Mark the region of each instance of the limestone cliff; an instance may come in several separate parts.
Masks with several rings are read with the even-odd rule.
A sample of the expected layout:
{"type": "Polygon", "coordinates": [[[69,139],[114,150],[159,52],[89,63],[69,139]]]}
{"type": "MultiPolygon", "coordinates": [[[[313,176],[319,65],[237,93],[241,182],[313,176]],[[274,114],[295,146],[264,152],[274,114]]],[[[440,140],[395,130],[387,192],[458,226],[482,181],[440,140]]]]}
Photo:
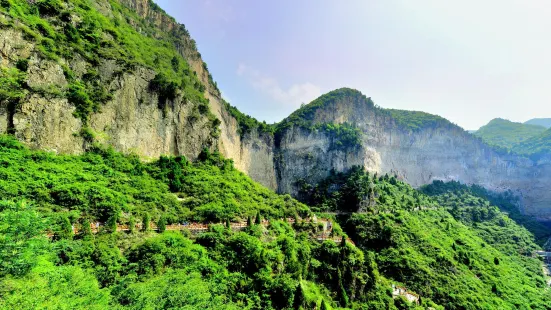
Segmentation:
{"type": "Polygon", "coordinates": [[[338,90],[333,92],[335,99],[309,112],[310,116],[307,120],[309,124],[338,123],[349,123],[360,129],[362,133],[361,142],[357,146],[344,148],[332,148],[329,136],[319,129],[306,129],[302,126],[296,125],[289,126],[280,133],[278,156],[278,177],[279,191],[296,194],[298,190],[296,180],[304,180],[314,183],[326,177],[331,169],[342,171],[359,164],[371,172],[395,174],[414,186],[420,186],[436,180],[458,180],[465,183],[478,184],[493,190],[500,191],[511,189],[523,198],[522,205],[525,212],[546,220],[551,219],[551,193],[548,189],[551,184],[551,160],[543,159],[536,162],[524,157],[500,154],[463,129],[437,117],[435,123],[412,129],[402,124],[388,111],[376,107],[361,93],[350,90],[338,90]]]}
{"type": "MultiPolygon", "coordinates": [[[[12,107],[5,102],[0,102],[0,133],[10,132],[30,146],[65,153],[79,153],[85,150],[88,144],[80,133],[84,129],[90,129],[96,141],[114,146],[117,150],[136,153],[146,158],[158,157],[163,154],[182,155],[194,160],[203,148],[219,149],[223,155],[233,159],[237,167],[268,187],[275,189],[276,185],[273,163],[273,139],[270,135],[260,134],[254,130],[242,136],[238,132],[238,123],[228,112],[222,98],[196,48],[195,43],[185,28],[148,0],[120,0],[122,4],[137,14],[137,18],[126,18],[127,22],[140,34],[162,40],[170,40],[173,48],[187,63],[193,73],[204,86],[204,95],[209,102],[210,110],[219,121],[219,133],[213,136],[210,120],[196,112],[199,102],[188,99],[182,90],[162,110],[158,104],[161,95],[148,87],[158,72],[144,64],[136,63],[126,64],[116,59],[105,57],[92,61],[76,53],[49,60],[37,45],[37,39],[28,36],[25,31],[24,18],[0,13],[0,19],[5,25],[14,25],[0,30],[0,60],[3,68],[14,68],[20,60],[28,61],[28,68],[23,69],[26,76],[20,87],[25,88],[24,96],[12,107]],[[69,70],[76,80],[82,80],[89,71],[97,71],[101,82],[112,96],[96,112],[91,114],[86,126],[75,115],[75,106],[67,98],[68,82],[66,78],[69,70]]],[[[106,0],[94,1],[92,9],[113,20],[124,18],[124,10],[113,6],[106,0]]],[[[71,23],[78,26],[82,18],[76,14],[71,17],[71,23]]],[[[112,40],[111,32],[103,31],[102,36],[112,40]]],[[[55,26],[56,17],[44,16],[55,26]]],[[[56,31],[64,32],[59,26],[56,31]]]]}
{"type": "MultiPolygon", "coordinates": [[[[161,71],[171,66],[166,54],[142,56],[131,50],[131,42],[117,46],[117,31],[106,25],[91,38],[99,50],[95,54],[79,47],[82,38],[72,42],[72,50],[54,53],[56,47],[50,44],[53,31],[73,35],[62,28],[88,27],[77,14],[62,15],[65,24],[56,24],[58,17],[47,15],[43,19],[51,21],[51,31],[45,26],[25,25],[23,17],[0,14],[0,61],[3,80],[15,83],[5,96],[5,86],[0,87],[0,133],[11,133],[32,147],[66,153],[82,153],[93,140],[110,145],[123,152],[134,152],[145,158],[153,158],[163,154],[184,155],[193,160],[203,148],[218,149],[225,157],[233,159],[236,167],[264,185],[282,193],[296,194],[298,181],[314,183],[326,177],[332,169],[342,171],[359,165],[372,172],[396,174],[414,186],[419,186],[437,179],[454,180],[479,184],[495,190],[512,189],[523,197],[523,210],[544,219],[551,219],[551,192],[546,189],[550,184],[551,160],[544,156],[536,162],[526,158],[498,153],[464,130],[440,118],[378,108],[368,98],[353,90],[338,90],[329,94],[330,100],[313,102],[292,115],[278,126],[275,135],[255,128],[245,131],[241,130],[240,123],[224,101],[186,29],[148,0],[120,0],[121,8],[116,1],[98,0],[88,9],[99,13],[114,25],[131,25],[126,31],[137,38],[146,37],[163,43],[166,51],[173,53],[186,62],[186,70],[179,68],[175,76],[186,74],[178,90],[159,90],[151,86],[161,71]],[[85,104],[93,104],[84,111],[81,102],[71,98],[71,92],[78,94],[81,87],[89,87],[89,93],[101,99],[101,105],[81,96],[85,104]],[[208,100],[209,111],[205,111],[203,100],[208,100]],[[195,89],[200,89],[201,98],[194,95],[195,89]],[[22,75],[12,74],[15,67],[22,75]],[[343,124],[336,128],[331,124],[343,124]]],[[[75,8],[69,6],[61,9],[70,11],[75,8]]],[[[172,65],[179,66],[175,56],[172,65]]]]}

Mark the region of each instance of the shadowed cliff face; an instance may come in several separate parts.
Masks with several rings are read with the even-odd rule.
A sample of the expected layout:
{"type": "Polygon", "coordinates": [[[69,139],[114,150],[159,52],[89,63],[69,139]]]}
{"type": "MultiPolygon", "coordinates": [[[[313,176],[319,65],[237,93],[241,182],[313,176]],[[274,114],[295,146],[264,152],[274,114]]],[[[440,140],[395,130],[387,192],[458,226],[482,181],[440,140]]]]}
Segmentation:
{"type": "MultiPolygon", "coordinates": [[[[310,110],[306,117],[307,125],[288,122],[274,136],[254,129],[240,135],[238,122],[229,112],[187,30],[147,0],[121,0],[122,4],[135,11],[138,16],[165,33],[170,33],[174,48],[185,60],[205,88],[204,95],[208,99],[210,110],[220,122],[218,135],[213,135],[207,117],[195,114],[199,104],[180,93],[162,107],[158,106],[160,93],[151,90],[149,85],[156,75],[154,69],[139,65],[131,70],[124,70],[120,63],[108,58],[99,58],[95,64],[77,55],[55,61],[45,58],[38,52],[34,42],[26,39],[22,31],[9,28],[0,29],[0,62],[5,67],[14,67],[19,59],[29,59],[25,83],[29,89],[15,108],[4,103],[0,104],[0,133],[10,132],[30,146],[65,153],[79,153],[85,150],[87,143],[79,133],[83,128],[82,120],[74,116],[75,108],[63,95],[68,83],[62,65],[67,65],[77,78],[82,78],[91,68],[97,71],[101,82],[113,96],[97,111],[90,116],[88,127],[96,133],[96,141],[111,145],[122,152],[134,152],[148,159],[165,154],[182,155],[194,160],[203,148],[218,149],[225,157],[233,159],[236,167],[262,184],[281,193],[297,194],[299,182],[315,183],[328,176],[331,170],[342,171],[358,165],[371,172],[395,174],[415,187],[437,180],[455,180],[478,184],[497,191],[511,189],[522,197],[524,211],[544,219],[551,219],[551,191],[546,190],[551,184],[551,160],[545,158],[536,162],[521,157],[500,155],[476,138],[462,129],[444,120],[430,117],[411,126],[403,122],[412,116],[397,114],[375,107],[371,101],[360,93],[352,90],[338,90],[333,92],[334,100],[310,110]],[[335,132],[323,127],[324,124],[347,124],[361,131],[361,139],[355,144],[342,144],[335,132]]],[[[108,1],[98,0],[94,9],[108,17],[114,15],[108,1]]],[[[139,20],[130,20],[136,30],[141,30],[139,20]]]]}

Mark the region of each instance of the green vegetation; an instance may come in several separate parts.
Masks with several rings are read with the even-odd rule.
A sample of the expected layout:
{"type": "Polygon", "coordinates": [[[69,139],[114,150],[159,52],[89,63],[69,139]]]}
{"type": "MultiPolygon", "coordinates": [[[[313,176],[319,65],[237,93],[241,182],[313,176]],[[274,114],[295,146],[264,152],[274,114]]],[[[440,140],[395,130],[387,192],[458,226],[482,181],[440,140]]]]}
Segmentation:
{"type": "Polygon", "coordinates": [[[328,134],[331,140],[331,144],[333,148],[352,148],[361,145],[362,133],[360,129],[354,126],[347,123],[339,124],[334,124],[327,123],[314,126],[315,129],[320,130],[328,134]]]}
{"type": "MultiPolygon", "coordinates": [[[[35,1],[1,0],[0,5],[0,12],[7,15],[3,27],[10,27],[23,31],[25,39],[37,44],[36,48],[43,58],[55,61],[62,65],[69,86],[58,95],[65,96],[76,107],[75,116],[81,119],[86,127],[90,115],[99,111],[102,105],[112,99],[111,90],[104,86],[112,82],[106,77],[102,77],[97,71],[101,64],[108,60],[114,60],[117,65],[116,72],[111,79],[133,71],[139,66],[150,68],[157,72],[156,78],[151,81],[151,89],[159,93],[159,107],[165,108],[167,100],[173,100],[181,94],[183,100],[190,101],[199,106],[206,106],[206,111],[196,114],[206,116],[212,129],[210,134],[217,138],[219,122],[208,109],[208,102],[204,95],[205,87],[175,47],[185,41],[189,34],[183,25],[172,32],[164,32],[117,1],[113,0],[107,2],[112,14],[102,14],[98,8],[98,4],[91,0],[45,0],[35,1]],[[81,76],[75,74],[69,64],[75,58],[84,59],[90,66],[89,71],[81,76]]],[[[19,72],[2,68],[0,95],[0,101],[6,100],[3,96],[10,96],[6,99],[15,100],[21,96],[21,88],[22,74],[28,70],[28,59],[18,59],[16,67],[19,72]]],[[[187,44],[189,49],[195,50],[194,43],[191,39],[187,44]]]]}
{"type": "Polygon", "coordinates": [[[247,134],[256,129],[260,133],[265,133],[273,135],[275,130],[274,125],[269,125],[265,122],[260,122],[254,118],[241,112],[235,107],[224,101],[226,109],[236,120],[238,123],[238,132],[242,137],[247,134]]]}
{"type": "MultiPolygon", "coordinates": [[[[320,212],[363,212],[359,213],[319,213],[318,218],[332,218],[333,224],[329,235],[342,241],[317,241],[325,224],[300,220],[311,216],[311,209],[287,196],[280,196],[264,188],[233,168],[232,162],[205,150],[195,164],[182,157],[164,157],[149,163],[142,163],[134,155],[124,155],[96,145],[88,153],[78,156],[60,155],[28,149],[12,138],[3,135],[0,139],[0,286],[0,308],[32,308],[65,306],[75,309],[164,309],[168,308],[245,309],[336,309],[412,309],[416,307],[401,298],[393,299],[390,289],[393,283],[421,295],[420,306],[438,309],[512,308],[526,306],[532,309],[548,309],[549,292],[541,272],[541,262],[527,255],[537,248],[531,234],[481,197],[474,197],[477,188],[471,189],[464,203],[455,206],[444,204],[462,200],[462,185],[438,183],[425,190],[432,198],[414,189],[392,176],[374,176],[358,168],[345,173],[335,173],[318,185],[303,183],[302,198],[320,212]],[[184,221],[213,223],[206,232],[193,236],[188,232],[170,232],[167,225],[184,221]],[[83,227],[97,221],[106,222],[97,235],[87,228],[73,234],[72,226],[83,227]],[[116,224],[130,224],[144,223],[142,231],[116,232],[116,224]],[[246,220],[249,224],[242,231],[232,231],[227,223],[246,220]],[[160,234],[146,228],[150,222],[156,223],[160,234]],[[263,219],[271,220],[268,226],[259,225],[263,219]],[[346,233],[358,246],[346,242],[346,233]],[[286,222],[288,217],[296,219],[294,225],[286,222]],[[471,201],[479,203],[474,213],[471,201]]],[[[497,197],[505,202],[511,197],[497,197]]]]}
{"type": "Polygon", "coordinates": [[[203,152],[198,162],[191,163],[182,157],[171,158],[162,156],[159,161],[143,164],[136,155],[123,155],[110,148],[95,146],[87,153],[81,156],[54,155],[46,152],[28,150],[17,141],[7,136],[1,136],[0,141],[0,198],[5,199],[29,199],[39,209],[46,212],[67,212],[70,217],[78,217],[105,222],[111,218],[122,223],[127,223],[132,215],[141,218],[148,212],[156,222],[163,214],[169,224],[188,220],[215,221],[243,219],[250,215],[255,215],[260,211],[264,216],[282,218],[285,213],[289,216],[297,212],[302,215],[308,215],[308,208],[287,196],[279,196],[256,183],[234,168],[231,161],[221,158],[218,153],[211,154],[207,151],[203,152]],[[121,212],[126,216],[119,218],[121,212]],[[182,198],[178,201],[177,196],[182,198]]]}
{"type": "MultiPolygon", "coordinates": [[[[181,157],[175,158],[162,157],[159,161],[143,165],[134,155],[125,156],[108,149],[97,147],[82,156],[60,156],[49,153],[28,150],[13,138],[4,136],[0,138],[1,168],[0,236],[1,248],[0,282],[4,289],[0,292],[0,308],[29,308],[66,306],[75,309],[129,308],[133,309],[183,307],[214,309],[284,309],[295,304],[297,290],[303,293],[300,303],[309,308],[315,305],[337,306],[330,289],[337,272],[331,265],[338,261],[351,268],[363,262],[360,252],[351,245],[338,245],[330,241],[323,243],[312,242],[320,226],[307,222],[291,225],[276,218],[310,215],[308,208],[287,196],[279,196],[253,182],[232,167],[232,162],[205,151],[197,164],[193,164],[181,157]],[[141,216],[146,224],[153,218],[162,231],[170,221],[195,220],[204,221],[256,216],[257,224],[262,217],[273,219],[267,228],[252,223],[244,232],[232,232],[221,225],[214,225],[194,242],[180,233],[166,232],[160,235],[150,232],[114,233],[111,223],[130,223],[141,216]],[[71,225],[88,225],[92,221],[107,221],[105,228],[99,235],[92,235],[88,228],[73,236],[71,225]],[[179,192],[183,199],[179,202],[169,189],[179,192]],[[48,240],[45,231],[53,231],[53,240],[48,240]]],[[[359,269],[354,277],[366,278],[359,269]]]]}
{"type": "MultiPolygon", "coordinates": [[[[493,195],[476,186],[471,188],[455,183],[436,182],[419,192],[392,176],[374,176],[358,168],[345,173],[334,173],[319,185],[312,185],[302,182],[301,199],[313,205],[314,210],[363,213],[337,213],[339,221],[344,230],[364,253],[364,257],[373,256],[374,271],[385,281],[399,284],[422,296],[422,300],[428,305],[433,302],[448,309],[515,309],[525,307],[535,309],[548,309],[549,292],[542,274],[540,261],[532,257],[532,252],[537,249],[532,233],[492,205],[489,198],[506,208],[513,208],[514,202],[509,202],[510,194],[493,195]],[[427,196],[423,192],[430,193],[432,197],[427,196]]],[[[540,224],[526,220],[521,224],[534,225],[530,228],[542,228],[540,224]]],[[[375,302],[371,301],[370,306],[376,310],[375,302]]],[[[518,212],[512,216],[521,216],[518,212]]]]}
{"type": "Polygon", "coordinates": [[[537,136],[520,143],[512,147],[513,152],[527,156],[531,157],[533,159],[537,160],[543,156],[551,154],[551,129],[548,129],[541,134],[537,136]]]}
{"type": "MultiPolygon", "coordinates": [[[[538,244],[542,244],[546,242],[551,235],[548,226],[530,217],[523,215],[519,209],[520,203],[519,198],[510,191],[499,193],[492,192],[478,185],[472,185],[468,186],[455,181],[446,182],[440,181],[435,181],[431,184],[423,186],[420,190],[427,195],[435,198],[441,206],[447,207],[451,214],[457,219],[469,225],[485,220],[495,219],[501,223],[506,220],[499,211],[506,213],[509,218],[532,233],[534,236],[523,236],[524,239],[536,240],[538,244]]],[[[502,232],[501,238],[507,238],[507,235],[502,232]]],[[[515,241],[520,238],[512,236],[515,241]]],[[[500,236],[496,232],[495,237],[500,236]]]]}
{"type": "MultiPolygon", "coordinates": [[[[289,309],[298,304],[310,310],[315,305],[336,306],[335,295],[322,282],[330,286],[337,273],[331,266],[337,262],[343,268],[356,268],[365,261],[360,252],[351,245],[338,245],[332,242],[319,243],[311,242],[307,231],[298,233],[287,223],[275,220],[267,229],[255,224],[242,232],[233,232],[217,224],[193,241],[179,233],[167,232],[158,235],[150,233],[118,234],[103,234],[85,237],[70,237],[50,242],[41,230],[50,219],[31,205],[2,202],[0,212],[2,249],[11,249],[1,252],[3,265],[19,268],[2,268],[0,308],[34,309],[38,307],[82,309],[164,309],[173,308],[196,309],[289,309]]],[[[356,269],[358,278],[368,279],[368,275],[356,269]]]]}
{"type": "Polygon", "coordinates": [[[490,145],[499,147],[500,148],[511,149],[516,145],[529,139],[537,136],[544,132],[545,128],[541,126],[516,123],[502,119],[494,119],[474,133],[475,136],[482,138],[483,141],[490,145]]]}
{"type": "Polygon", "coordinates": [[[4,68],[0,68],[0,102],[4,102],[9,103],[17,102],[20,98],[24,96],[23,83],[26,77],[25,73],[20,70],[16,68],[12,68],[8,69],[4,68]]]}
{"type": "Polygon", "coordinates": [[[408,185],[397,180],[396,177],[387,175],[383,176],[371,175],[365,172],[359,167],[355,167],[345,173],[332,171],[330,176],[318,184],[310,184],[305,180],[300,180],[296,183],[299,189],[299,197],[309,205],[311,205],[314,211],[325,212],[363,212],[370,210],[376,206],[378,211],[389,211],[395,209],[406,209],[412,211],[416,208],[425,207],[425,208],[437,206],[432,200],[416,191],[408,185]]]}
{"type": "Polygon", "coordinates": [[[161,157],[159,163],[160,171],[153,172],[158,178],[165,181],[173,191],[177,192],[182,201],[181,206],[192,211],[189,215],[190,219],[201,221],[221,222],[227,219],[232,220],[244,219],[250,216],[255,216],[260,212],[263,216],[271,218],[280,218],[297,214],[304,216],[308,215],[309,209],[287,195],[283,196],[277,195],[252,180],[234,168],[231,160],[223,159],[219,153],[210,154],[207,150],[200,155],[198,163],[191,164],[182,157],[171,158],[161,157]]]}
{"type": "Polygon", "coordinates": [[[493,147],[498,153],[506,154],[510,153],[528,157],[534,160],[538,160],[542,157],[551,153],[551,129],[546,129],[546,119],[534,119],[523,124],[516,123],[501,119],[494,119],[487,125],[480,128],[474,135],[481,138],[485,142],[493,147]]]}
{"type": "Polygon", "coordinates": [[[432,128],[442,127],[447,128],[447,127],[456,126],[446,119],[439,116],[423,112],[415,111],[411,111],[391,109],[385,109],[384,111],[391,117],[395,120],[396,124],[402,127],[412,131],[418,131],[423,129],[432,128]]]}

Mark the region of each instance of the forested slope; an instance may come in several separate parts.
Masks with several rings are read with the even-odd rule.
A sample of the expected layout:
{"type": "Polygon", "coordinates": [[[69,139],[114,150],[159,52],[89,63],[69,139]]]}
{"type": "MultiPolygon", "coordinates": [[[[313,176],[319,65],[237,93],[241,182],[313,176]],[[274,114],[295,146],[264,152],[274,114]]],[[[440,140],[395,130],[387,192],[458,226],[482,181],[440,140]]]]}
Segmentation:
{"type": "Polygon", "coordinates": [[[309,207],[287,196],[277,196],[234,169],[230,161],[205,151],[194,164],[181,157],[164,157],[146,164],[131,156],[97,146],[82,156],[60,155],[28,149],[12,138],[3,136],[0,140],[2,201],[0,205],[1,278],[0,307],[7,309],[59,308],[82,309],[126,308],[133,309],[201,308],[210,309],[297,309],[301,308],[406,309],[417,306],[392,295],[392,285],[406,287],[412,296],[419,296],[419,306],[440,309],[517,308],[548,309],[549,292],[542,274],[540,261],[530,255],[536,248],[532,234],[486,203],[480,205],[482,216],[473,221],[469,216],[469,207],[450,208],[390,176],[375,177],[357,169],[345,174],[335,174],[320,185],[304,186],[303,200],[312,205],[319,218],[334,218],[330,236],[343,236],[342,242],[318,241],[324,222],[316,223],[309,207]],[[208,231],[198,234],[163,231],[164,224],[183,221],[213,223],[208,231]],[[160,232],[132,229],[128,232],[115,232],[114,224],[134,225],[148,220],[159,224],[160,232]],[[248,227],[238,231],[228,229],[227,223],[249,218],[248,227]],[[84,227],[95,221],[106,221],[97,235],[84,227]],[[269,219],[269,225],[259,224],[261,219],[269,219]],[[75,236],[71,226],[81,228],[75,236]],[[347,233],[355,245],[344,240],[347,233]]]}
{"type": "Polygon", "coordinates": [[[488,144],[502,148],[511,149],[518,144],[535,137],[544,132],[546,128],[542,126],[523,123],[517,123],[502,119],[494,119],[473,134],[483,139],[488,144]]]}

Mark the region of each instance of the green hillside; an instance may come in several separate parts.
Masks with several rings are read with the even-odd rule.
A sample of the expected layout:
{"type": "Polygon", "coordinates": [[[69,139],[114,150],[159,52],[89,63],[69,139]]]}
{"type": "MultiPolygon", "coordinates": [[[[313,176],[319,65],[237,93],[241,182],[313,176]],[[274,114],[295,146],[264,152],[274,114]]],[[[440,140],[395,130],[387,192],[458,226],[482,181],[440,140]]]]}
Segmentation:
{"type": "Polygon", "coordinates": [[[502,148],[511,149],[520,143],[535,137],[544,132],[545,128],[543,126],[518,123],[498,118],[491,121],[486,125],[482,127],[477,131],[474,134],[490,145],[502,148]]]}
{"type": "MultiPolygon", "coordinates": [[[[194,161],[181,156],[162,156],[145,162],[135,153],[124,154],[93,141],[95,133],[87,126],[93,113],[98,112],[111,96],[97,70],[101,60],[112,60],[119,75],[137,70],[137,66],[153,70],[148,88],[159,96],[158,108],[163,110],[178,95],[191,107],[189,119],[203,118],[209,137],[218,138],[220,121],[209,111],[209,103],[204,94],[206,89],[175,46],[197,52],[183,25],[164,32],[116,0],[0,0],[0,28],[21,30],[25,39],[36,45],[39,58],[61,63],[68,86],[61,88],[34,89],[25,82],[30,59],[18,59],[15,66],[0,70],[0,103],[14,112],[23,98],[38,92],[46,98],[66,99],[77,108],[74,114],[85,126],[73,134],[85,137],[86,152],[75,156],[31,149],[10,135],[0,135],[0,309],[382,309],[551,309],[551,292],[542,271],[542,263],[533,253],[549,234],[541,225],[515,212],[515,196],[499,195],[459,184],[438,182],[418,190],[392,176],[370,174],[357,167],[343,173],[334,172],[319,184],[295,180],[301,190],[297,200],[288,195],[279,195],[255,182],[234,167],[233,161],[206,147],[194,161]],[[84,60],[86,68],[78,75],[66,64],[75,59],[84,60]],[[393,293],[393,287],[405,288],[411,295],[393,293]]],[[[260,123],[227,104],[228,112],[237,119],[239,134],[245,135],[255,130],[268,135],[278,135],[290,125],[327,132],[339,147],[357,147],[363,133],[352,124],[312,123],[317,109],[345,100],[358,100],[404,130],[415,131],[438,126],[455,126],[444,119],[427,113],[381,109],[356,90],[343,88],[325,95],[303,107],[276,126],[260,123]]],[[[165,14],[151,1],[138,1],[160,14],[165,14]]]]}
{"type": "Polygon", "coordinates": [[[1,252],[0,281],[0,309],[55,308],[60,305],[72,309],[165,309],[173,307],[220,309],[310,309],[315,307],[362,309],[407,309],[413,307],[400,298],[394,300],[389,293],[393,283],[421,296],[421,305],[438,309],[474,309],[481,305],[488,308],[516,309],[516,305],[529,305],[531,309],[548,309],[549,292],[545,287],[540,261],[530,256],[536,248],[533,235],[481,198],[476,200],[480,217],[472,218],[460,214],[471,214],[472,205],[460,205],[457,211],[391,177],[376,177],[356,169],[344,174],[335,174],[319,185],[304,184],[304,201],[312,204],[320,219],[336,217],[330,234],[335,237],[349,235],[356,244],[317,240],[323,228],[308,220],[311,212],[308,207],[287,196],[279,196],[250,180],[217,154],[203,153],[198,162],[192,163],[181,157],[164,157],[145,165],[134,157],[98,147],[81,156],[60,155],[27,149],[12,138],[2,137],[0,141],[1,174],[0,231],[1,252]],[[231,231],[223,224],[212,224],[208,231],[199,234],[144,231],[115,232],[116,225],[131,225],[151,220],[160,226],[184,221],[204,223],[235,222],[259,217],[241,231],[231,231]],[[70,226],[83,227],[94,221],[105,221],[98,235],[84,229],[74,236],[70,226]],[[360,211],[364,213],[331,215],[336,211],[360,211]],[[258,225],[260,218],[269,219],[269,224],[258,225]],[[299,219],[290,225],[284,218],[299,219]]]}
{"type": "Polygon", "coordinates": [[[542,126],[546,128],[551,128],[551,118],[535,118],[525,122],[524,124],[533,125],[537,125],[542,126]]]}
{"type": "MultiPolygon", "coordinates": [[[[0,102],[10,105],[12,110],[16,109],[20,100],[29,94],[35,93],[54,98],[66,98],[76,109],[73,115],[82,121],[83,127],[79,134],[87,140],[94,140],[94,132],[87,126],[91,115],[100,111],[102,106],[112,98],[111,90],[107,86],[117,77],[126,73],[135,72],[140,67],[153,69],[157,75],[150,83],[150,90],[159,94],[158,108],[165,109],[168,101],[180,96],[193,104],[193,119],[207,118],[207,129],[213,137],[217,137],[219,121],[209,110],[208,101],[204,96],[205,86],[200,81],[195,72],[175,47],[175,44],[192,50],[197,54],[194,40],[185,41],[190,35],[183,25],[170,32],[163,32],[151,23],[143,19],[119,1],[63,0],[44,0],[34,1],[12,0],[1,0],[0,5],[0,27],[14,29],[23,33],[23,38],[36,45],[36,50],[40,59],[56,62],[60,64],[68,86],[58,85],[47,88],[31,87],[26,81],[30,58],[16,59],[16,65],[9,68],[0,68],[0,102]],[[109,79],[100,74],[101,66],[105,61],[112,61],[116,64],[113,68],[114,72],[109,79]],[[77,60],[86,62],[84,73],[77,73],[72,63],[77,60]],[[109,7],[110,13],[104,16],[105,5],[109,7]]],[[[160,13],[165,13],[156,5],[152,3],[152,9],[160,13]]],[[[211,84],[216,85],[209,76],[211,84]]]]}
{"type": "Polygon", "coordinates": [[[402,127],[413,131],[417,131],[423,129],[429,128],[444,127],[455,126],[448,120],[439,116],[431,114],[425,112],[390,109],[383,110],[390,115],[395,120],[398,125],[402,127]]]}
{"type": "Polygon", "coordinates": [[[303,200],[313,205],[314,210],[329,212],[342,211],[351,212],[364,211],[339,216],[342,228],[364,252],[374,257],[380,276],[402,283],[410,289],[448,309],[513,309],[517,307],[531,305],[532,296],[538,301],[532,307],[547,307],[545,281],[539,273],[540,262],[530,256],[538,247],[534,242],[534,232],[543,243],[550,235],[548,228],[521,216],[516,210],[513,219],[506,215],[515,203],[513,196],[492,194],[478,187],[469,188],[461,184],[437,182],[418,191],[393,177],[370,175],[358,168],[346,173],[334,174],[320,184],[301,183],[303,200]]]}
{"type": "Polygon", "coordinates": [[[537,159],[546,154],[551,154],[551,128],[538,135],[522,142],[518,144],[513,147],[513,151],[517,153],[529,156],[535,159],[537,159]]]}

